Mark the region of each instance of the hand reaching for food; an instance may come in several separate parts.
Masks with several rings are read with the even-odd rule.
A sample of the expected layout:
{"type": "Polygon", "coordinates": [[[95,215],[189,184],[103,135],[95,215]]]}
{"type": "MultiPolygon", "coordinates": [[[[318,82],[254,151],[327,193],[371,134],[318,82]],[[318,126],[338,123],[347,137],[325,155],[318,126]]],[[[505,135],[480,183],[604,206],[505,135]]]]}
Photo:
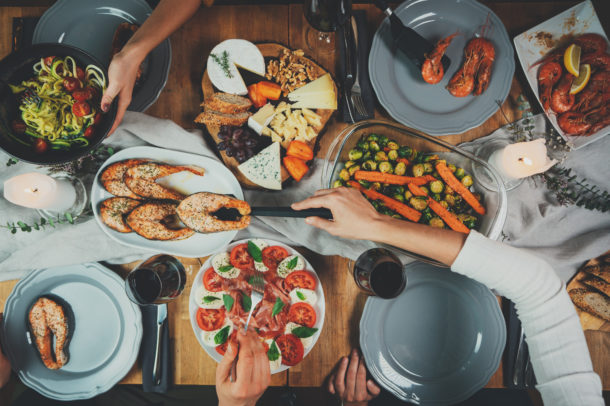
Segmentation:
{"type": "Polygon", "coordinates": [[[374,381],[366,378],[367,372],[363,357],[359,355],[357,350],[353,349],[349,358],[344,356],[340,361],[336,371],[329,377],[328,388],[329,392],[336,395],[343,401],[345,406],[366,406],[370,400],[379,395],[380,389],[374,381]]]}
{"type": "Polygon", "coordinates": [[[240,330],[237,335],[237,343],[231,341],[224,356],[217,368],[216,375],[216,389],[219,400],[219,406],[254,406],[270,384],[270,368],[267,354],[262,343],[254,330],[246,331],[240,330]],[[236,357],[238,357],[236,369],[235,381],[231,383],[231,367],[236,357]]]}
{"type": "MultiPolygon", "coordinates": [[[[0,349],[0,389],[4,387],[8,382],[10,377],[11,371],[11,367],[10,363],[8,359],[0,349]]],[[[3,319],[3,315],[4,314],[0,313],[0,323],[3,319]]]]}

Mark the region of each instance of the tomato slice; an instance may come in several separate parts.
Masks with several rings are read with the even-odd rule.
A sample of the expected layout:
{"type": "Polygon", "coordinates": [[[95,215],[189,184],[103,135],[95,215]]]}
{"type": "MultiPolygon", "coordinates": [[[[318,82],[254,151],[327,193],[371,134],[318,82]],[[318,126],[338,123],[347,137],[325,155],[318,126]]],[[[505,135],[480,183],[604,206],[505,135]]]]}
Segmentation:
{"type": "Polygon", "coordinates": [[[223,278],[211,267],[206,270],[203,276],[203,282],[205,289],[211,292],[218,292],[223,290],[222,284],[223,278]]]}
{"type": "Polygon", "coordinates": [[[316,313],[313,307],[307,303],[299,302],[292,305],[289,310],[288,317],[289,321],[302,325],[312,328],[316,322],[316,313]]]}
{"type": "Polygon", "coordinates": [[[238,344],[236,340],[237,340],[237,330],[234,330],[230,337],[229,338],[226,342],[220,345],[216,346],[216,350],[220,355],[224,356],[228,347],[229,344],[232,340],[237,346],[238,344]]]}
{"type": "Polygon", "coordinates": [[[302,343],[299,338],[292,334],[286,334],[281,336],[276,339],[276,343],[280,350],[282,357],[282,364],[289,366],[293,366],[299,363],[303,359],[304,353],[304,348],[302,343]]]}
{"type": "Polygon", "coordinates": [[[289,274],[285,279],[286,286],[291,290],[297,287],[307,289],[315,290],[317,284],[315,276],[307,271],[302,270],[298,271],[295,271],[289,274]]]}
{"type": "Polygon", "coordinates": [[[242,270],[249,270],[254,268],[254,261],[248,251],[248,244],[244,243],[236,246],[232,250],[230,254],[230,262],[233,266],[242,270]]]}
{"type": "Polygon", "coordinates": [[[93,135],[94,131],[94,127],[92,126],[90,126],[86,128],[83,135],[85,138],[89,138],[93,135]]]}
{"type": "Polygon", "coordinates": [[[289,256],[287,250],[282,247],[278,246],[270,246],[265,248],[262,252],[262,257],[264,265],[271,269],[275,270],[280,262],[284,259],[289,256]]]}
{"type": "Polygon", "coordinates": [[[84,101],[76,101],[72,106],[72,111],[74,115],[78,117],[82,117],[87,115],[91,113],[91,109],[88,103],[84,101]]]}
{"type": "Polygon", "coordinates": [[[48,147],[48,143],[44,140],[39,138],[36,138],[35,142],[34,140],[34,148],[35,152],[41,154],[47,151],[48,147]]]}
{"type": "Polygon", "coordinates": [[[207,331],[213,331],[221,328],[224,323],[225,317],[225,308],[215,309],[207,309],[199,308],[197,312],[196,317],[197,323],[200,329],[207,331]]]}
{"type": "MultiPolygon", "coordinates": [[[[72,96],[76,101],[78,101],[82,102],[87,100],[91,98],[91,92],[87,89],[78,89],[73,91],[72,96]]],[[[68,78],[71,79],[73,78],[68,78]]]]}

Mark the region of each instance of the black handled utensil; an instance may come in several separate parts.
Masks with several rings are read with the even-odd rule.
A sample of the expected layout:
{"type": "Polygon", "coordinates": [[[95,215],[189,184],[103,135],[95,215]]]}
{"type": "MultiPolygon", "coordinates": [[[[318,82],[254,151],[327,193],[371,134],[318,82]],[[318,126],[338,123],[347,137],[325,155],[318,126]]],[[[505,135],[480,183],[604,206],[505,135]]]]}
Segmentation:
{"type": "MultiPolygon", "coordinates": [[[[418,68],[421,68],[427,54],[433,50],[434,45],[411,28],[404,25],[400,19],[389,7],[385,0],[375,0],[375,5],[389,17],[390,21],[391,34],[395,45],[410,59],[415,63],[418,68]]],[[[450,59],[445,54],[441,60],[444,70],[447,71],[451,63],[450,59]]]]}
{"type": "MultiPolygon", "coordinates": [[[[272,217],[280,217],[303,218],[314,216],[320,217],[326,219],[333,219],[332,214],[330,210],[323,208],[304,209],[299,211],[295,210],[290,207],[251,207],[251,216],[272,217]]],[[[212,213],[218,220],[229,221],[235,221],[242,217],[238,210],[233,208],[224,208],[224,207],[212,213]]]]}

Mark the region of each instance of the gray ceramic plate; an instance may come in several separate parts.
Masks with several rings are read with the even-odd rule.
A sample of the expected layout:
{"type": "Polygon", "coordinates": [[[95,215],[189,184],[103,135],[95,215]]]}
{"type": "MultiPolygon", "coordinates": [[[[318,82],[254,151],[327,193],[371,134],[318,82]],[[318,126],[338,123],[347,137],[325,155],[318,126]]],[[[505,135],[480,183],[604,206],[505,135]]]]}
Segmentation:
{"type": "Polygon", "coordinates": [[[498,110],[496,100],[503,102],[509,93],[514,72],[513,48],[503,24],[491,10],[474,0],[409,0],[397,7],[395,13],[400,17],[404,24],[414,29],[430,41],[437,41],[458,31],[461,34],[454,38],[446,52],[452,62],[441,82],[435,85],[426,84],[421,77],[421,71],[401,52],[394,47],[391,37],[389,19],[385,19],[375,34],[369,57],[369,69],[371,82],[381,104],[393,118],[405,125],[432,135],[441,135],[461,133],[482,124],[498,110]],[[491,30],[485,37],[490,39],[495,46],[496,54],[489,87],[481,96],[453,97],[445,88],[452,76],[459,68],[463,60],[463,50],[467,42],[479,31],[489,17],[491,30]]]}
{"type": "MultiPolygon", "coordinates": [[[[36,27],[33,36],[33,43],[59,42],[74,46],[84,50],[93,55],[108,67],[110,60],[111,46],[114,32],[119,24],[123,22],[142,24],[148,17],[152,11],[148,4],[143,0],[59,0],[43,14],[36,27]]],[[[143,79],[134,90],[132,101],[128,109],[132,111],[144,111],[156,101],[165,85],[167,80],[171,63],[171,48],[169,39],[166,39],[148,55],[143,65],[143,79]]]]}
{"type": "Polygon", "coordinates": [[[142,335],[141,313],[138,307],[127,298],[123,280],[113,272],[96,263],[90,263],[71,266],[34,270],[21,280],[14,288],[5,305],[3,326],[0,331],[4,351],[22,382],[46,397],[64,401],[90,398],[109,390],[127,374],[135,362],[138,354],[142,335]],[[49,370],[44,366],[35,348],[28,343],[26,320],[29,309],[37,298],[46,294],[57,295],[70,305],[75,317],[75,327],[69,347],[70,360],[61,370],[49,370]]]}
{"type": "Polygon", "coordinates": [[[377,382],[401,400],[424,405],[445,405],[454,404],[468,398],[484,386],[498,368],[506,339],[505,323],[497,300],[490,290],[478,282],[445,269],[415,261],[404,269],[407,274],[407,288],[397,299],[388,300],[372,297],[367,300],[360,323],[360,344],[368,369],[377,382]]]}

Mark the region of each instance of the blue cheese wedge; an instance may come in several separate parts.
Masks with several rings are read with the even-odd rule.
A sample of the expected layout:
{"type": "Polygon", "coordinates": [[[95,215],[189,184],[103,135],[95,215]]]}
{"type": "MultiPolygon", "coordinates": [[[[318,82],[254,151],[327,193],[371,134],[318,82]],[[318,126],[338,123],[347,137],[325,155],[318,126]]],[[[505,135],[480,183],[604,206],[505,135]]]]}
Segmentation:
{"type": "Polygon", "coordinates": [[[289,294],[292,303],[303,302],[307,303],[313,306],[317,303],[317,295],[315,291],[309,289],[299,288],[294,288],[289,294]]]}
{"type": "Polygon", "coordinates": [[[217,330],[211,331],[203,331],[202,329],[201,335],[202,341],[207,345],[215,347],[222,344],[219,340],[221,337],[220,333],[225,327],[229,326],[228,333],[226,334],[227,340],[230,336],[234,329],[233,323],[227,318],[225,318],[225,322],[221,328],[217,330]]]}
{"type": "MultiPolygon", "coordinates": [[[[278,350],[276,355],[272,350],[273,355],[278,357],[275,359],[269,359],[271,373],[281,368],[282,366],[282,358],[281,353],[279,350],[279,346],[278,348],[276,343],[274,348],[278,350]]],[[[271,350],[275,342],[275,340],[271,339],[266,339],[265,342],[271,350]]],[[[271,358],[269,351],[268,352],[268,358],[271,358]]]]}
{"type": "Polygon", "coordinates": [[[215,255],[212,259],[212,266],[215,271],[220,275],[225,278],[230,279],[236,278],[240,274],[240,270],[232,266],[230,262],[230,257],[229,253],[225,252],[220,253],[215,255]]]}
{"type": "MultiPolygon", "coordinates": [[[[288,322],[285,328],[285,334],[293,334],[293,330],[298,327],[302,327],[302,326],[296,323],[292,322],[288,322]]],[[[300,338],[304,348],[306,349],[310,347],[313,343],[313,336],[305,338],[300,338]]]]}
{"type": "Polygon", "coordinates": [[[218,309],[224,306],[223,297],[224,291],[216,292],[211,292],[207,290],[204,286],[199,286],[195,292],[195,300],[198,306],[205,309],[218,309]]]}
{"type": "Polygon", "coordinates": [[[277,273],[279,277],[285,278],[289,274],[294,271],[298,270],[302,270],[305,268],[305,264],[303,258],[297,255],[291,255],[283,260],[278,264],[277,273]]]}
{"type": "Polygon", "coordinates": [[[280,144],[274,141],[273,143],[245,162],[241,164],[238,168],[245,177],[252,182],[267,189],[276,190],[282,190],[280,144]]]}
{"type": "Polygon", "coordinates": [[[256,45],[248,41],[241,39],[229,39],[217,44],[211,52],[207,62],[207,73],[213,85],[223,92],[240,95],[246,95],[248,91],[245,83],[238,70],[238,67],[261,76],[265,76],[266,68],[264,58],[262,54],[256,45]],[[227,65],[223,67],[217,60],[223,61],[223,55],[227,55],[226,61],[227,65]]]}

